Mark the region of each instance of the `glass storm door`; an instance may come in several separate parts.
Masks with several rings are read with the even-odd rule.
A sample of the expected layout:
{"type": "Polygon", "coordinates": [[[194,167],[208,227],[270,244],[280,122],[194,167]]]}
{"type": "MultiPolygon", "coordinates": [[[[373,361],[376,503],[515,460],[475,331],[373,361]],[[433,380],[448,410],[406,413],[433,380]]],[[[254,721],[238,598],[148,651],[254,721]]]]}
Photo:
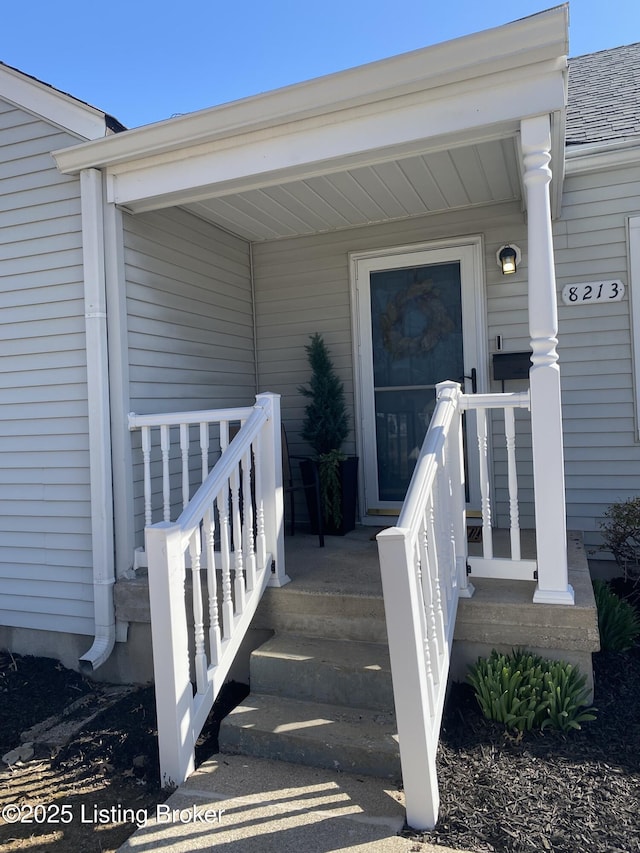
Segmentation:
{"type": "MultiPolygon", "coordinates": [[[[356,260],[361,346],[360,370],[362,408],[365,506],[368,514],[377,515],[396,512],[403,502],[435,405],[436,384],[447,379],[464,383],[478,365],[475,300],[473,245],[454,248],[425,250],[356,260]]],[[[467,470],[468,497],[474,505],[478,472],[467,470]]],[[[473,390],[469,381],[465,390],[473,390]]]]}

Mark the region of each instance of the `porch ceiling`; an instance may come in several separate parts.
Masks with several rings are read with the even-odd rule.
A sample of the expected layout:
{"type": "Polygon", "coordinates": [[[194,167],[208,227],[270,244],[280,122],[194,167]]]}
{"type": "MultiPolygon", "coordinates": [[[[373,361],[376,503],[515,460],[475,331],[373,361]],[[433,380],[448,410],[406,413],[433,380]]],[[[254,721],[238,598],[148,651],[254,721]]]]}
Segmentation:
{"type": "Polygon", "coordinates": [[[199,200],[184,206],[195,214],[249,240],[260,241],[323,232],[456,209],[516,200],[522,197],[521,174],[518,164],[516,138],[513,136],[371,164],[256,189],[199,200]]]}

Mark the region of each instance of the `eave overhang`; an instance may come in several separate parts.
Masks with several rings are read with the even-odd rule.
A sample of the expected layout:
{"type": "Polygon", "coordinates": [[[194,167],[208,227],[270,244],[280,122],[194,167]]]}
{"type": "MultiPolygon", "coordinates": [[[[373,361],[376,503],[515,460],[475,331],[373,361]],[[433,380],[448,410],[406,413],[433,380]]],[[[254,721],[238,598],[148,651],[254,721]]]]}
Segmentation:
{"type": "Polygon", "coordinates": [[[53,152],[60,171],[71,175],[92,167],[106,171],[108,200],[135,212],[175,205],[188,205],[294,183],[441,152],[517,138],[521,119],[548,113],[552,119],[552,167],[556,178],[553,199],[560,199],[563,165],[568,9],[564,5],[511,24],[329,76],[119,134],[118,136],[53,152]]]}
{"type": "Polygon", "coordinates": [[[19,108],[38,116],[82,139],[100,140],[113,130],[123,129],[121,125],[105,113],[10,66],[0,63],[0,97],[19,108]]]}
{"type": "Polygon", "coordinates": [[[567,176],[592,172],[598,172],[609,169],[623,168],[633,165],[640,164],[640,138],[635,138],[575,145],[566,147],[566,157],[565,172],[567,176]]]}

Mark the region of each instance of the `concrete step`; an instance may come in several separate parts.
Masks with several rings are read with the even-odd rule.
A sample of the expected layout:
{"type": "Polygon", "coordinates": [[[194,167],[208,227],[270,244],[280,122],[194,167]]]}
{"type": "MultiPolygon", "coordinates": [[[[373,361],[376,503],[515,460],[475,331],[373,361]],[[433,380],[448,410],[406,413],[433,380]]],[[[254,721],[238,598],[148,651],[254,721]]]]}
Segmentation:
{"type": "Polygon", "coordinates": [[[352,640],[374,643],[387,643],[384,603],[381,595],[366,595],[346,594],[330,588],[323,590],[300,590],[294,583],[279,589],[270,588],[265,591],[252,625],[256,628],[307,636],[352,640]]]}
{"type": "Polygon", "coordinates": [[[245,702],[234,709],[222,722],[219,735],[220,752],[231,754],[241,754],[370,776],[399,780],[401,774],[395,714],[298,700],[256,693],[252,693],[245,702]]]}
{"type": "Polygon", "coordinates": [[[394,705],[389,654],[387,645],[284,634],[278,634],[252,653],[250,664],[250,683],[252,692],[337,705],[388,711],[393,711],[394,705]]]}

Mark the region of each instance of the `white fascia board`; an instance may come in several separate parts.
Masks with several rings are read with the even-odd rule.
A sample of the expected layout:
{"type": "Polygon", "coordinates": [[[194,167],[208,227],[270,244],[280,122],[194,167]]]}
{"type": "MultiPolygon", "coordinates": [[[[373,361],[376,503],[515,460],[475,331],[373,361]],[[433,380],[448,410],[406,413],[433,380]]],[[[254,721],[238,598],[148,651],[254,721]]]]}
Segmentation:
{"type": "Polygon", "coordinates": [[[93,107],[75,99],[8,66],[0,65],[0,97],[13,104],[83,139],[97,140],[105,137],[106,131],[105,114],[93,107]]]}
{"type": "Polygon", "coordinates": [[[278,133],[261,131],[190,148],[179,160],[166,154],[108,168],[108,200],[138,210],[191,201],[313,176],[351,167],[370,165],[387,160],[516,133],[526,104],[526,115],[544,114],[563,108],[563,77],[556,72],[543,75],[496,75],[496,79],[458,87],[456,96],[449,86],[439,92],[442,97],[426,101],[415,94],[385,104],[386,109],[361,108],[336,114],[329,123],[315,119],[278,127],[278,133]]]}
{"type": "Polygon", "coordinates": [[[99,168],[222,139],[315,117],[327,118],[331,113],[415,93],[428,91],[498,73],[505,73],[540,63],[566,63],[568,22],[568,7],[564,5],[500,27],[242,100],[124,132],[107,140],[54,152],[59,170],[66,174],[74,174],[85,168],[99,168]]]}
{"type": "Polygon", "coordinates": [[[571,146],[567,147],[565,155],[566,159],[565,174],[570,176],[636,165],[640,164],[640,139],[636,138],[631,139],[571,146]]]}

